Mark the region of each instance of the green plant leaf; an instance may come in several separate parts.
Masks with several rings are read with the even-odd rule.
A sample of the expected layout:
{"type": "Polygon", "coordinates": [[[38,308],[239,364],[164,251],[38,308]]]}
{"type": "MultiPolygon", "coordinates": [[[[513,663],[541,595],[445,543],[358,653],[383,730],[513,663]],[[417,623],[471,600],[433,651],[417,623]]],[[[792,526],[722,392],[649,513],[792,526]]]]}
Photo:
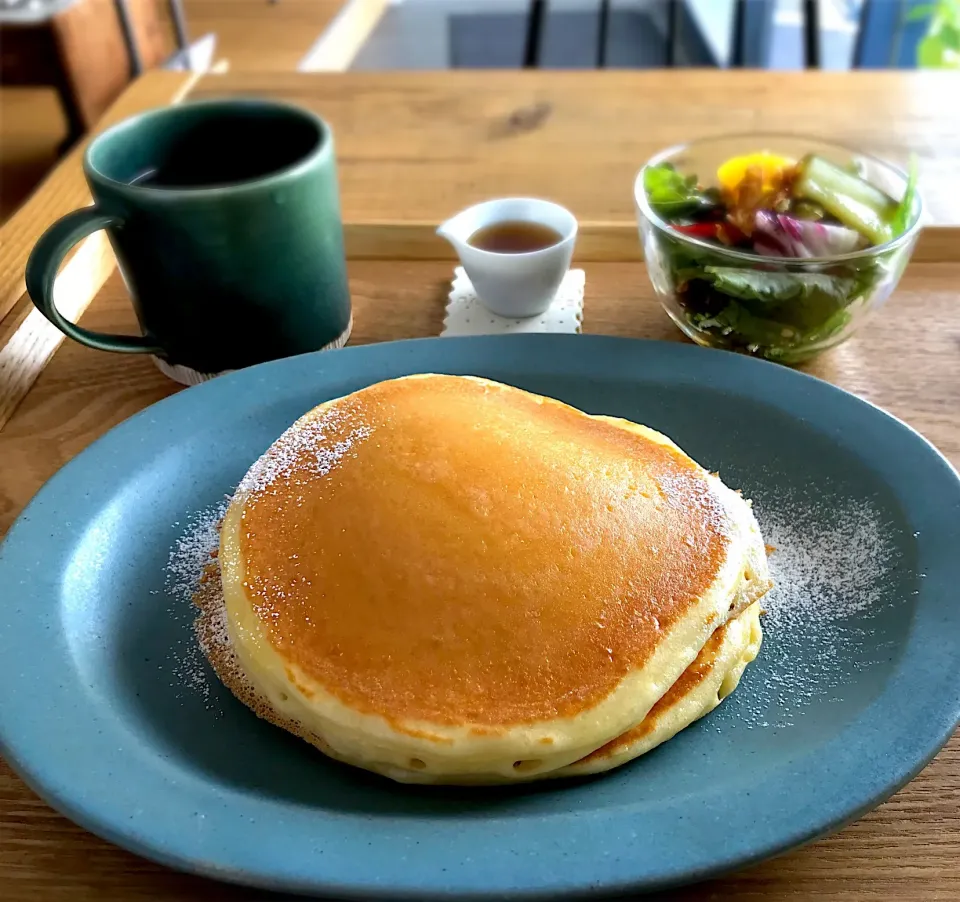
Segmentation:
{"type": "Polygon", "coordinates": [[[960,68],[960,0],[938,0],[933,4],[925,4],[912,10],[906,17],[909,21],[926,17],[919,14],[929,12],[929,23],[926,34],[917,47],[917,65],[926,68],[960,68]]]}
{"type": "Polygon", "coordinates": [[[936,7],[934,3],[928,3],[912,8],[907,15],[905,21],[910,22],[918,21],[929,18],[934,14],[936,7]]]}
{"type": "Polygon", "coordinates": [[[939,5],[937,11],[940,17],[946,22],[951,24],[955,27],[960,27],[960,2],[957,0],[939,0],[939,5]]]}
{"type": "Polygon", "coordinates": [[[919,66],[923,68],[946,68],[945,53],[945,48],[938,38],[928,35],[919,42],[917,53],[917,61],[919,66]]]}
{"type": "Polygon", "coordinates": [[[939,32],[938,36],[941,43],[945,48],[956,51],[960,49],[960,28],[948,23],[944,23],[939,32]]]}

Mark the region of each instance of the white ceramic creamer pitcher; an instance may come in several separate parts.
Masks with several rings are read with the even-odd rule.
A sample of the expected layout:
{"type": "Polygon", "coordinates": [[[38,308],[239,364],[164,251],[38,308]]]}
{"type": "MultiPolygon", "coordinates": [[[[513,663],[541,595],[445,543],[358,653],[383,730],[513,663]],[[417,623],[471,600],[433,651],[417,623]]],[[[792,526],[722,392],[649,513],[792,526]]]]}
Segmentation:
{"type": "Polygon", "coordinates": [[[507,317],[531,317],[544,312],[549,306],[570,266],[577,232],[577,221],[569,210],[553,202],[532,198],[505,198],[487,201],[465,209],[442,224],[436,231],[454,246],[464,269],[482,303],[494,313],[507,317]],[[558,233],[559,239],[555,244],[527,253],[499,252],[481,249],[471,245],[469,239],[481,229],[503,222],[527,222],[541,224],[558,233]]]}

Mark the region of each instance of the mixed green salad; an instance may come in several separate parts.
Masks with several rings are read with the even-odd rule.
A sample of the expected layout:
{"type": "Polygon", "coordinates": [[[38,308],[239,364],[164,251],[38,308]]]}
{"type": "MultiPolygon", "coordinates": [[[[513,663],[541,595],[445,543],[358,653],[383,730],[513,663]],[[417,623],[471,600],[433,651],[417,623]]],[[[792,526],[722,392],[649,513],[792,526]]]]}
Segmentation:
{"type": "Polygon", "coordinates": [[[650,209],[669,226],[655,247],[680,316],[697,338],[711,344],[738,349],[785,362],[798,362],[840,338],[856,311],[894,286],[907,257],[896,250],[838,260],[824,260],[887,244],[909,230],[915,218],[916,176],[912,166],[903,197],[896,201],[864,178],[855,167],[844,168],[813,154],[796,161],[763,151],[730,159],[717,169],[717,185],[705,187],[695,174],[684,174],[667,162],[645,168],[643,180],[650,209]],[[755,262],[713,252],[711,248],[744,252],[757,258],[755,262]]]}

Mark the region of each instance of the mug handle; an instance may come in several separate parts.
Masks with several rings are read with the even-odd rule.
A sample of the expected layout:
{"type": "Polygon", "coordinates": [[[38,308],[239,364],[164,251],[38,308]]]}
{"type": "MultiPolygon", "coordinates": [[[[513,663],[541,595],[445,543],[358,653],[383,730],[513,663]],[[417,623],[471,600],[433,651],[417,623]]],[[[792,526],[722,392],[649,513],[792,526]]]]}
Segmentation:
{"type": "Polygon", "coordinates": [[[71,212],[49,227],[40,238],[29,256],[25,272],[26,289],[34,304],[49,321],[67,336],[82,344],[95,349],[125,353],[162,353],[162,348],[149,336],[127,336],[96,332],[79,326],[66,319],[57,309],[54,302],[54,285],[58,269],[69,250],[87,236],[101,229],[123,225],[119,217],[103,212],[96,205],[71,212]]]}

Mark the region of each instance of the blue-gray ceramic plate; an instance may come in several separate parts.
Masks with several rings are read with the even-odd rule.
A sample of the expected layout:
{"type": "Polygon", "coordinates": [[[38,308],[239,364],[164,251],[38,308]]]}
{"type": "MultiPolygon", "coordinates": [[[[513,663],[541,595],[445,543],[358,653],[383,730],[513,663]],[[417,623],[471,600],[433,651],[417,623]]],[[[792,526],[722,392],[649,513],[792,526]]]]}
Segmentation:
{"type": "Polygon", "coordinates": [[[137,853],[178,868],[262,887],[340,896],[462,899],[650,889],[694,880],[754,862],[836,829],[873,807],[916,774],[944,743],[960,718],[960,481],[947,462],[920,435],[887,414],[819,380],[743,357],[683,345],[576,336],[414,340],[300,357],[251,368],[180,393],[127,420],[76,458],[46,485],[11,531],[0,552],[0,752],[41,796],[84,827],[137,853]],[[764,648],[737,691],[708,717],[636,762],[597,779],[492,790],[409,788],[328,761],[310,747],[255,718],[194,661],[190,603],[169,591],[170,548],[195,514],[223,499],[262,451],[301,413],[322,401],[386,378],[425,371],[482,375],[564,400],[588,411],[628,417],[659,429],[755,500],[761,523],[778,546],[771,559],[781,585],[769,599],[764,648]]]}

